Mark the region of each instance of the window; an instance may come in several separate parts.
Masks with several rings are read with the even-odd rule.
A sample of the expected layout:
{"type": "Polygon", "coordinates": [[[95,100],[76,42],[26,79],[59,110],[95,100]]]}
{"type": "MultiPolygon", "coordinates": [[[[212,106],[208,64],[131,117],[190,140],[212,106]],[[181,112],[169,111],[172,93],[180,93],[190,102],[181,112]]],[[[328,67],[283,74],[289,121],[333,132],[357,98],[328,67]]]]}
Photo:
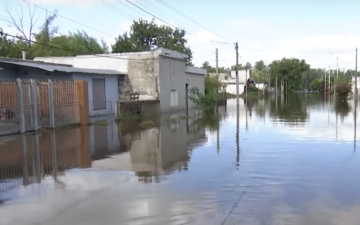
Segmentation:
{"type": "Polygon", "coordinates": [[[178,94],[176,90],[171,90],[170,101],[170,103],[171,107],[175,107],[178,106],[178,94]]]}
{"type": "Polygon", "coordinates": [[[93,78],[92,80],[93,98],[93,110],[101,110],[106,109],[106,100],[105,83],[105,79],[103,78],[93,78]]]}

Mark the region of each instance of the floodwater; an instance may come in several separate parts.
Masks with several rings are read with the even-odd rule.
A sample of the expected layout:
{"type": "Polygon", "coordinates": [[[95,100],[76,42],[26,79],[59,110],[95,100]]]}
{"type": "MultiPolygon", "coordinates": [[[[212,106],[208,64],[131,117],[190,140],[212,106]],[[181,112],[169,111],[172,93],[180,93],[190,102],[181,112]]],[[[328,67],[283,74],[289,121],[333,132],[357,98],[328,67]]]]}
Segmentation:
{"type": "Polygon", "coordinates": [[[88,128],[55,131],[37,135],[6,137],[0,140],[0,224],[29,225],[99,225],[123,225],[240,224],[252,225],[263,224],[277,224],[301,225],[306,224],[327,225],[344,224],[351,225],[360,224],[360,160],[357,155],[356,112],[353,101],[336,101],[313,95],[300,94],[281,99],[272,98],[265,100],[256,99],[245,101],[241,98],[238,112],[235,99],[229,100],[227,107],[220,107],[218,115],[207,114],[205,118],[193,116],[179,120],[171,119],[162,126],[139,130],[135,126],[99,125],[88,128]]]}

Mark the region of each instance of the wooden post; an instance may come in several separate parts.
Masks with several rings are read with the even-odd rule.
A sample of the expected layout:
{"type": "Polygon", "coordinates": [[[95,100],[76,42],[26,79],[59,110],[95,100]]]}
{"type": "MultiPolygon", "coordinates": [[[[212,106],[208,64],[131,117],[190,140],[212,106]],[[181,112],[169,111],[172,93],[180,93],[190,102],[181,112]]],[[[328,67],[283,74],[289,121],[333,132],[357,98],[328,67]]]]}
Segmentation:
{"type": "Polygon", "coordinates": [[[81,126],[79,130],[80,134],[80,139],[79,158],[79,164],[80,168],[87,168],[91,167],[90,145],[90,127],[88,126],[81,126]]]}
{"type": "Polygon", "coordinates": [[[77,117],[79,121],[80,125],[88,125],[89,123],[89,110],[88,91],[88,85],[87,81],[77,80],[74,82],[76,93],[75,98],[75,102],[79,104],[77,112],[77,117]]]}

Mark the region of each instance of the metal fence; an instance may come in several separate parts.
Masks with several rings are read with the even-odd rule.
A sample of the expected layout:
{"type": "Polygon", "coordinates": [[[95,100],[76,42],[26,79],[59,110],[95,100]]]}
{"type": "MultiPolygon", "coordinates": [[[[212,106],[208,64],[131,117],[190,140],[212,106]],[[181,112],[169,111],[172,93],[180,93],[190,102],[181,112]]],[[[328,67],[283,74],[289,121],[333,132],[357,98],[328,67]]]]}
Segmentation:
{"type": "Polygon", "coordinates": [[[105,116],[114,114],[113,111],[112,101],[100,102],[89,101],[89,115],[90,117],[105,116]]]}
{"type": "Polygon", "coordinates": [[[32,79],[28,80],[12,79],[0,79],[0,135],[16,133],[23,133],[29,131],[36,131],[43,127],[55,128],[57,126],[75,124],[79,123],[79,116],[77,112],[79,111],[79,103],[76,98],[76,92],[77,84],[72,80],[59,81],[57,80],[36,80],[32,79]]]}

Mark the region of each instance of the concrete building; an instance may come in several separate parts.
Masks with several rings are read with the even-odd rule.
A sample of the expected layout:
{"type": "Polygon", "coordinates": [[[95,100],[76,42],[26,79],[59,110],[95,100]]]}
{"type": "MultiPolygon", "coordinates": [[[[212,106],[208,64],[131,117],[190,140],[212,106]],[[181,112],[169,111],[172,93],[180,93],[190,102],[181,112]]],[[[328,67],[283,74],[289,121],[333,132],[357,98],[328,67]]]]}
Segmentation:
{"type": "Polygon", "coordinates": [[[0,79],[41,79],[45,80],[49,79],[56,80],[84,80],[88,82],[88,84],[89,116],[97,116],[115,113],[114,105],[118,100],[118,79],[123,76],[124,73],[118,71],[106,69],[76,68],[71,65],[40,62],[29,60],[24,60],[4,58],[0,58],[0,79]]]}
{"type": "Polygon", "coordinates": [[[130,93],[139,93],[140,100],[149,100],[160,99],[160,112],[167,112],[194,107],[194,104],[187,99],[188,90],[193,87],[198,88],[202,93],[204,90],[204,76],[208,73],[205,69],[187,66],[185,63],[188,56],[178,52],[162,48],[153,51],[130,53],[122,53],[98,55],[90,55],[71,57],[42,57],[36,58],[33,60],[51,63],[69,64],[76,68],[97,69],[104,69],[117,71],[120,73],[124,72],[128,76],[119,77],[118,82],[118,96],[121,101],[128,100],[130,93]]]}

